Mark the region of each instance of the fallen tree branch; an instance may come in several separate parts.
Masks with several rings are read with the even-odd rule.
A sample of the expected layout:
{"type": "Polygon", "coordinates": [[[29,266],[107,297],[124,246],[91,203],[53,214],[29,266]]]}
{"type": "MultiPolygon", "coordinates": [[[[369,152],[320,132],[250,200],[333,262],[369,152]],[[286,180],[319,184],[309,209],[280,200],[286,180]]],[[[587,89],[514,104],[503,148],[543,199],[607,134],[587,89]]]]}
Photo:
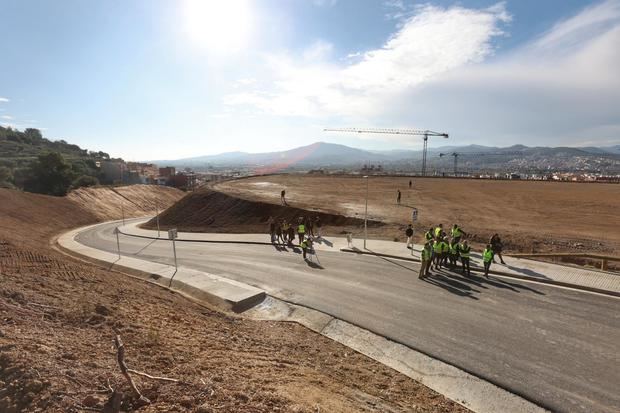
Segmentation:
{"type": "Polygon", "coordinates": [[[172,378],[153,376],[143,372],[128,368],[127,371],[147,378],[156,380],[167,381],[176,383],[180,382],[180,380],[172,378]]]}
{"type": "Polygon", "coordinates": [[[142,395],[136,385],[129,373],[127,366],[124,359],[124,345],[119,334],[116,334],[115,339],[115,344],[117,351],[117,361],[121,372],[129,383],[131,388],[137,396],[139,396],[140,401],[147,404],[150,404],[150,400],[142,395]]]}

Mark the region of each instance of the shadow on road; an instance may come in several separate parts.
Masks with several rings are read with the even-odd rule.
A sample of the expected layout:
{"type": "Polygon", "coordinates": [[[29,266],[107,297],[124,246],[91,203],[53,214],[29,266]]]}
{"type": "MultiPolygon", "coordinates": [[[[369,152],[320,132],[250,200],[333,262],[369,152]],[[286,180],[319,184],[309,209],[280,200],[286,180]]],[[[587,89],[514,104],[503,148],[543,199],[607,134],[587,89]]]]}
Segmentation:
{"type": "Polygon", "coordinates": [[[548,277],[543,274],[537,272],[529,269],[521,268],[506,264],[506,267],[515,272],[524,274],[525,275],[544,279],[548,279],[548,277]]]}
{"type": "MultiPolygon", "coordinates": [[[[494,278],[487,278],[476,275],[465,276],[450,269],[443,269],[440,274],[443,276],[458,282],[463,282],[475,285],[476,287],[486,289],[492,287],[509,290],[516,293],[521,293],[521,289],[527,291],[540,295],[545,295],[545,293],[526,285],[514,283],[501,279],[493,277],[494,278]]],[[[471,290],[474,292],[481,292],[476,290],[471,290]]]]}

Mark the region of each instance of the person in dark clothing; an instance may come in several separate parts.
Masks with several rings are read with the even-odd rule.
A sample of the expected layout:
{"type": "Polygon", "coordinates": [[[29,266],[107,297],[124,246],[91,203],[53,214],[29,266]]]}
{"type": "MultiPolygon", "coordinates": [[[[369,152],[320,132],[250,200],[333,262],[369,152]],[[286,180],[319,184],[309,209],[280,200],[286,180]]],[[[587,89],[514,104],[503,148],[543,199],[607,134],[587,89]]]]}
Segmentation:
{"type": "Polygon", "coordinates": [[[413,181],[409,180],[409,189],[413,188],[412,187],[412,182],[413,181]]]}
{"type": "Polygon", "coordinates": [[[270,215],[267,222],[269,226],[269,230],[270,234],[271,242],[274,242],[275,236],[275,221],[273,217],[271,216],[270,215]]]}
{"type": "Polygon", "coordinates": [[[505,263],[501,254],[503,248],[503,244],[498,234],[496,232],[491,238],[489,242],[490,245],[493,252],[493,261],[495,264],[495,260],[494,258],[496,254],[499,257],[502,264],[506,264],[505,263]]]}
{"type": "Polygon", "coordinates": [[[397,190],[397,204],[399,204],[400,206],[401,200],[401,191],[399,190],[397,190]]]}
{"type": "Polygon", "coordinates": [[[409,224],[405,232],[405,234],[407,238],[407,242],[406,246],[409,250],[409,248],[413,249],[413,236],[414,232],[412,226],[412,224],[409,224]]]}
{"type": "Polygon", "coordinates": [[[306,224],[306,229],[309,235],[310,236],[314,237],[314,224],[313,220],[309,217],[305,217],[304,220],[306,224]]]}
{"type": "Polygon", "coordinates": [[[278,221],[275,225],[275,228],[276,242],[283,244],[285,243],[284,236],[283,238],[282,226],[281,222],[278,221]]]}
{"type": "Polygon", "coordinates": [[[281,204],[286,206],[288,205],[285,198],[286,191],[283,189],[281,192],[281,204]]]}
{"type": "Polygon", "coordinates": [[[316,216],[315,219],[315,226],[317,230],[317,234],[318,238],[321,238],[321,230],[322,224],[321,220],[319,216],[316,216]]]}
{"type": "Polygon", "coordinates": [[[296,229],[295,224],[294,226],[292,222],[288,227],[288,241],[289,245],[292,245],[295,239],[295,235],[296,229]]]}

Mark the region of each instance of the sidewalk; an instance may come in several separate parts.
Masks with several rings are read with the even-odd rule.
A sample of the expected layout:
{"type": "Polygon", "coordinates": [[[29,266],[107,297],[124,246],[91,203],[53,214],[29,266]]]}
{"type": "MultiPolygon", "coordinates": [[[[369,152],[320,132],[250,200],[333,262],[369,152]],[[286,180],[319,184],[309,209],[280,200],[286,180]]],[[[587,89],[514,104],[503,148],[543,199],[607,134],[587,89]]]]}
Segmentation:
{"type": "MultiPolygon", "coordinates": [[[[522,258],[504,257],[505,264],[497,263],[492,264],[491,269],[492,274],[541,282],[570,287],[617,296],[620,296],[620,276],[609,272],[567,266],[531,260],[522,258]]],[[[332,236],[317,240],[314,244],[316,251],[334,251],[338,252],[377,255],[386,257],[411,260],[419,262],[420,252],[423,245],[416,244],[413,250],[407,249],[404,242],[397,242],[369,239],[364,250],[362,239],[353,239],[352,249],[348,247],[346,238],[332,236]]],[[[177,241],[215,242],[232,243],[271,244],[268,234],[191,233],[190,233],[179,232],[177,241]]],[[[157,237],[157,231],[141,229],[136,227],[147,220],[132,221],[119,229],[126,235],[140,236],[150,238],[157,237]]],[[[479,252],[472,251],[471,257],[472,271],[482,269],[482,258],[479,252]]],[[[159,237],[167,239],[167,232],[162,230],[159,237]]]]}

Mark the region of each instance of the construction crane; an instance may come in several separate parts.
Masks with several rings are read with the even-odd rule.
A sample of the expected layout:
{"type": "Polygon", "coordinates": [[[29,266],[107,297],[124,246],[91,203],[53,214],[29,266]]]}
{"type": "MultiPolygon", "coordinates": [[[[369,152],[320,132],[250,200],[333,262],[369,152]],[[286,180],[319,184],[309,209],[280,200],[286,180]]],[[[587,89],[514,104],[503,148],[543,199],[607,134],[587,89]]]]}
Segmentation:
{"type": "Polygon", "coordinates": [[[428,136],[448,138],[449,136],[447,133],[443,133],[426,130],[404,129],[367,128],[325,128],[324,132],[336,132],[359,133],[391,134],[402,135],[408,135],[423,136],[423,148],[422,171],[422,176],[426,176],[427,150],[427,146],[428,136]]]}
{"type": "Polygon", "coordinates": [[[489,152],[481,152],[477,153],[467,152],[461,153],[455,152],[450,153],[440,153],[438,157],[449,156],[453,156],[454,160],[454,174],[455,178],[457,175],[458,157],[461,156],[487,156],[516,155],[522,155],[522,152],[495,152],[497,153],[489,152]]]}

